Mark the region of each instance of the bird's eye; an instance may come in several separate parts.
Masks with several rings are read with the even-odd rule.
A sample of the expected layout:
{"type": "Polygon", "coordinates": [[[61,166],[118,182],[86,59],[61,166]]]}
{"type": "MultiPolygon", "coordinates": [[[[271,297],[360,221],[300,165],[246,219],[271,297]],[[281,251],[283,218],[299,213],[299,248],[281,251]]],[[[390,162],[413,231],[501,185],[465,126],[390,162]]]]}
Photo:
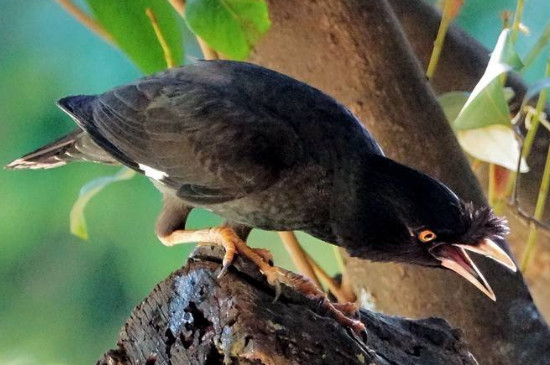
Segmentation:
{"type": "Polygon", "coordinates": [[[433,231],[429,230],[422,230],[418,235],[419,240],[424,243],[426,243],[435,240],[437,237],[435,233],[433,231]]]}

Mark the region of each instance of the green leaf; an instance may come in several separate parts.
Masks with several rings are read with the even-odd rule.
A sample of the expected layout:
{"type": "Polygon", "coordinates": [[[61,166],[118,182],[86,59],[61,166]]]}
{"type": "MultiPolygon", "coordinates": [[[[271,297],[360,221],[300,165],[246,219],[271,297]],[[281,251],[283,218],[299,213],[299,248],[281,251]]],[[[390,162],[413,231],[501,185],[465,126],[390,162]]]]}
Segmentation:
{"type": "MultiPolygon", "coordinates": [[[[456,91],[452,91],[454,92],[449,92],[439,95],[437,99],[445,114],[448,120],[454,128],[454,122],[461,110],[464,106],[470,95],[470,92],[456,91]]],[[[505,99],[507,103],[511,101],[515,95],[514,90],[509,87],[505,87],[504,90],[505,99]]]]}
{"type": "Polygon", "coordinates": [[[186,4],[185,18],[189,27],[195,34],[203,39],[213,49],[232,59],[243,60],[247,58],[252,48],[256,43],[267,31],[270,27],[271,23],[269,19],[267,5],[265,0],[188,0],[186,4]]]}
{"type": "Polygon", "coordinates": [[[114,182],[131,179],[136,173],[135,171],[127,168],[123,168],[116,175],[102,177],[95,179],[89,182],[81,188],[78,199],[73,206],[70,213],[70,230],[72,234],[82,239],[87,239],[88,237],[87,227],[84,215],[84,210],[89,200],[108,185],[114,182]]]}
{"type": "Polygon", "coordinates": [[[442,94],[437,99],[444,112],[447,119],[452,125],[455,120],[459,114],[464,105],[468,99],[470,93],[468,92],[455,91],[442,94]]]}
{"type": "MultiPolygon", "coordinates": [[[[517,163],[519,156],[519,145],[513,131],[509,126],[497,125],[491,125],[483,128],[463,130],[457,131],[457,137],[462,148],[468,153],[478,159],[486,162],[496,164],[513,171],[517,170],[517,163]]],[[[530,171],[524,159],[522,158],[520,172],[524,173],[530,171]]]]}
{"type": "Polygon", "coordinates": [[[488,65],[488,69],[497,64],[505,64],[511,67],[513,70],[518,71],[522,69],[524,65],[516,51],[514,44],[512,40],[510,29],[504,29],[501,33],[493,51],[488,65]]]}
{"type": "Polygon", "coordinates": [[[113,37],[117,44],[132,61],[147,75],[167,68],[163,52],[149,19],[145,13],[146,8],[151,8],[156,16],[159,26],[171,51],[176,64],[181,64],[183,59],[183,48],[182,33],[177,14],[166,0],[87,0],[90,7],[96,19],[113,37]]]}
{"type": "Polygon", "coordinates": [[[500,76],[510,71],[520,69],[523,65],[513,46],[510,35],[509,29],[504,29],[500,35],[494,50],[489,61],[486,71],[470,95],[463,108],[457,117],[454,123],[454,128],[461,130],[481,128],[492,125],[510,125],[511,121],[510,113],[500,76]]]}

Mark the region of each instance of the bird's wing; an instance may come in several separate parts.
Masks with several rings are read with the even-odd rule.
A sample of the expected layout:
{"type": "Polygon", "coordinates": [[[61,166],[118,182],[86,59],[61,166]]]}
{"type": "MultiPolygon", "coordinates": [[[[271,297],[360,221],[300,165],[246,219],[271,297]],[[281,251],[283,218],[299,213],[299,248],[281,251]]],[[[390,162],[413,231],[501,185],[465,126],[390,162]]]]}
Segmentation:
{"type": "Polygon", "coordinates": [[[95,141],[121,162],[178,191],[179,196],[195,204],[211,204],[235,199],[266,188],[276,180],[282,171],[295,165],[302,154],[300,140],[292,127],[267,107],[246,99],[247,95],[220,84],[218,80],[207,80],[195,77],[182,77],[179,73],[165,74],[160,76],[143,79],[135,83],[112,90],[96,97],[71,97],[60,100],[59,104],[89,133],[95,141]]]}

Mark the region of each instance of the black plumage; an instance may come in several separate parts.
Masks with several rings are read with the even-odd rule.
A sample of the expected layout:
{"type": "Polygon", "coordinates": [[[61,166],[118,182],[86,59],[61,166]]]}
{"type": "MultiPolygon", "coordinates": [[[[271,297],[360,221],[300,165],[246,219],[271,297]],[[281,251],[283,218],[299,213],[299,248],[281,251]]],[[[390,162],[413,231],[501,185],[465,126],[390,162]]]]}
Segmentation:
{"type": "MultiPolygon", "coordinates": [[[[373,260],[398,261],[431,266],[444,266],[458,272],[493,297],[492,292],[464,251],[469,250],[485,254],[514,269],[514,263],[494,242],[504,240],[506,224],[486,208],[476,209],[460,200],[451,190],[435,179],[386,158],[375,140],[348,109],[321,91],[281,74],[252,64],[226,61],[201,61],[195,64],[165,71],[95,96],[72,96],[61,99],[58,105],[78,123],[79,130],[71,134],[77,147],[81,136],[89,136],[97,148],[98,161],[110,163],[117,161],[150,177],[165,196],[166,205],[156,230],[160,237],[168,236],[175,230],[184,228],[186,215],[191,208],[204,207],[241,226],[271,230],[301,230],[330,243],[345,247],[352,255],[373,260]],[[458,262],[459,268],[444,260],[458,262]],[[105,150],[112,160],[105,160],[105,150]]],[[[40,157],[40,150],[11,164],[12,168],[32,167],[40,157]]],[[[66,153],[66,144],[55,157],[57,165],[75,159],[75,154],[66,153]]]]}

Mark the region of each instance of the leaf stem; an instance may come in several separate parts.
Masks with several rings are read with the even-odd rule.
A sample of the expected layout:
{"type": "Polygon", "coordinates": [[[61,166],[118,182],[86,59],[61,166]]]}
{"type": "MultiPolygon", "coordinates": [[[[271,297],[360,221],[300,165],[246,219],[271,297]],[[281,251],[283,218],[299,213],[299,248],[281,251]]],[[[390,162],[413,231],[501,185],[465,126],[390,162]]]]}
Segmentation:
{"type": "MultiPolygon", "coordinates": [[[[197,41],[205,60],[211,60],[220,59],[219,54],[213,49],[203,40],[200,37],[196,36],[197,41]]],[[[177,11],[182,18],[185,18],[185,0],[168,0],[172,7],[177,11]]]]}
{"type": "MultiPolygon", "coordinates": [[[[534,219],[538,221],[542,219],[550,185],[550,146],[549,146],[544,170],[535,208],[534,219]]],[[[546,89],[540,92],[537,102],[535,115],[525,140],[524,151],[525,159],[530,152],[540,120],[540,114],[546,103],[547,93],[546,89]]],[[[535,224],[531,223],[528,239],[523,255],[521,263],[521,269],[524,273],[527,270],[535,248],[538,234],[538,228],[535,224]]],[[[546,67],[545,76],[550,76],[550,58],[548,58],[546,67]]]]}
{"type": "Polygon", "coordinates": [[[432,52],[428,67],[426,74],[427,78],[431,79],[433,76],[437,67],[442,49],[444,44],[445,37],[449,26],[454,19],[458,14],[463,2],[462,0],[445,0],[444,3],[443,12],[439,28],[434,43],[434,48],[432,52]]]}
{"type": "Polygon", "coordinates": [[[523,70],[527,69],[532,63],[547,44],[550,39],[550,22],[548,22],[543,31],[543,32],[535,44],[531,49],[525,58],[523,70]]]}
{"type": "MultiPolygon", "coordinates": [[[[545,166],[535,209],[534,218],[537,220],[541,220],[543,215],[546,201],[550,184],[550,147],[549,147],[545,166]]],[[[521,269],[524,273],[527,269],[530,261],[534,250],[538,232],[538,229],[535,225],[531,224],[530,228],[530,232],[528,240],[521,263],[521,269]]]]}
{"type": "Polygon", "coordinates": [[[71,15],[76,19],[82,24],[108,43],[112,45],[116,45],[114,38],[96,21],[69,0],[55,0],[65,11],[71,15]]]}
{"type": "Polygon", "coordinates": [[[354,293],[351,297],[343,291],[341,286],[331,277],[327,274],[325,270],[316,263],[312,258],[308,256],[307,258],[315,273],[326,285],[328,289],[336,298],[339,303],[344,303],[355,302],[356,299],[354,293]]]}
{"type": "Polygon", "coordinates": [[[518,0],[517,2],[516,9],[514,13],[514,18],[512,26],[512,30],[511,39],[513,43],[515,43],[517,39],[520,27],[521,20],[524,8],[525,0],[518,0]]]}
{"type": "Polygon", "coordinates": [[[155,15],[151,8],[146,8],[145,12],[151,22],[154,31],[161,47],[163,52],[166,63],[168,68],[174,68],[175,64],[170,48],[160,28],[155,15]]]}
{"type": "MultiPolygon", "coordinates": [[[[535,114],[532,119],[530,127],[527,132],[524,143],[523,150],[523,156],[527,159],[531,151],[535,136],[539,126],[541,120],[540,116],[546,104],[547,98],[547,90],[543,89],[539,94],[539,95],[535,109],[535,114]]],[[[545,77],[550,77],[550,57],[547,61],[545,73],[545,77]]]]}

